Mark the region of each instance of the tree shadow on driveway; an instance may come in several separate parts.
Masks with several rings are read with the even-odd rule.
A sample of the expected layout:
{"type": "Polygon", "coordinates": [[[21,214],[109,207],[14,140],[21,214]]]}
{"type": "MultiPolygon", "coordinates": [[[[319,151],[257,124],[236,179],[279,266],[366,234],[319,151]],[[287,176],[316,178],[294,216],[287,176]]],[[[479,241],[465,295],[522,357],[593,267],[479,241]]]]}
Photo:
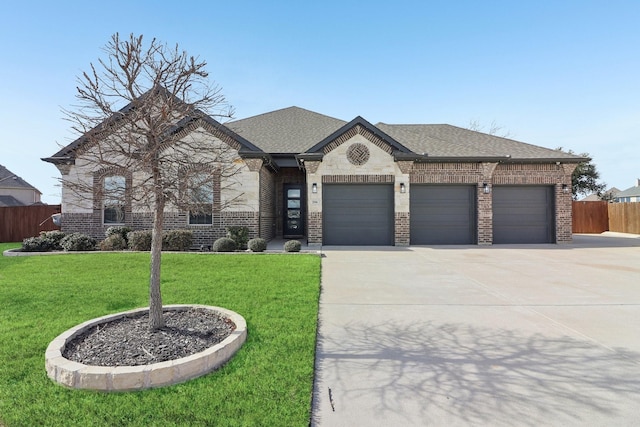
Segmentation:
{"type": "MultiPolygon", "coordinates": [[[[479,327],[463,323],[447,323],[425,322],[406,324],[392,320],[375,323],[354,322],[344,326],[338,336],[319,336],[317,364],[322,373],[315,391],[314,401],[324,400],[327,388],[332,389],[336,415],[366,413],[382,425],[391,420],[427,425],[522,425],[526,426],[598,424],[608,420],[613,425],[631,425],[640,418],[640,354],[622,349],[611,350],[588,341],[582,341],[568,336],[548,337],[541,334],[527,334],[522,331],[479,327]]],[[[312,424],[322,424],[322,416],[316,408],[312,424]]]]}

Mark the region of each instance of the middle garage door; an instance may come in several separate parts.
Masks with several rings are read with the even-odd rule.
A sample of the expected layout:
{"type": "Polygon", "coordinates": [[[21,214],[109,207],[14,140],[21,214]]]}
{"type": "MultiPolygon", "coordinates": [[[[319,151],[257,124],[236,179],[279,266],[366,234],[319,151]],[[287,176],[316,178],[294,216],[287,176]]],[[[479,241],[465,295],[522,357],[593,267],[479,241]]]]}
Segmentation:
{"type": "Polygon", "coordinates": [[[430,185],[412,184],[410,188],[410,240],[412,245],[475,244],[476,240],[476,186],[454,185],[430,185]]]}
{"type": "Polygon", "coordinates": [[[323,184],[323,245],[394,245],[394,201],[393,184],[323,184]]]}

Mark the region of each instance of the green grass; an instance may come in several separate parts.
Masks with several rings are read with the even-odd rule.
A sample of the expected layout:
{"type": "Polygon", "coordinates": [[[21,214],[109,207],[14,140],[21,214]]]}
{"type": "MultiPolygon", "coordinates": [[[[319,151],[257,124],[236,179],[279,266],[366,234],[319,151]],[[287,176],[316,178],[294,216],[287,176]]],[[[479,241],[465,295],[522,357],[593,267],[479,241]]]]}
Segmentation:
{"type": "MultiPolygon", "coordinates": [[[[149,255],[138,253],[98,253],[25,257],[0,257],[0,426],[166,426],[179,425],[202,426],[305,426],[309,424],[311,402],[320,274],[320,258],[312,255],[263,254],[259,255],[183,254],[163,254],[162,287],[164,304],[194,303],[221,306],[235,311],[244,316],[248,326],[248,339],[235,357],[219,370],[189,382],[165,388],[125,393],[105,393],[67,389],[52,382],[46,375],[44,367],[44,352],[50,341],[65,330],[87,320],[107,314],[148,305],[148,283],[149,255]]],[[[0,244],[0,252],[19,244],[0,244]]]]}

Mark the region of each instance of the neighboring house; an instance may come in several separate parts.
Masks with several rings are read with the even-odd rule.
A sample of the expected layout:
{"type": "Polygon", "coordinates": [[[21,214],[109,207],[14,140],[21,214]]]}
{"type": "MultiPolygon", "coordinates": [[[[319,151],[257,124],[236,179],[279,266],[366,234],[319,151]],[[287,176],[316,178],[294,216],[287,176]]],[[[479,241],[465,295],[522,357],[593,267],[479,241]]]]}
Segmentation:
{"type": "MultiPolygon", "coordinates": [[[[307,239],[310,245],[414,245],[570,242],[572,237],[571,175],[577,164],[587,159],[558,151],[448,125],[403,125],[379,123],[374,125],[359,116],[348,122],[296,107],[291,107],[220,125],[211,118],[197,120],[197,127],[207,132],[212,143],[228,144],[236,150],[240,173],[236,178],[241,185],[240,204],[221,209],[216,201],[230,196],[214,192],[211,215],[194,219],[189,213],[165,211],[165,228],[185,228],[194,230],[197,245],[207,244],[224,235],[226,226],[247,225],[252,237],[307,239]]],[[[77,201],[63,184],[62,199],[62,231],[82,231],[102,239],[107,226],[119,222],[136,229],[150,228],[152,216],[139,206],[125,206],[120,217],[107,209],[103,200],[77,201]]],[[[84,177],[98,187],[119,179],[127,192],[136,186],[135,177],[119,176],[110,171],[94,171],[82,167],[81,138],[43,161],[54,163],[65,177],[84,177]]],[[[221,188],[218,181],[212,188],[221,188]]]]}
{"type": "Polygon", "coordinates": [[[615,187],[613,187],[607,190],[600,196],[596,193],[591,194],[587,196],[579,201],[606,201],[610,200],[613,201],[618,193],[621,191],[615,187]]]}
{"type": "Polygon", "coordinates": [[[10,171],[2,165],[0,165],[0,207],[5,206],[26,206],[41,203],[41,192],[20,177],[10,171]]]}
{"type": "Polygon", "coordinates": [[[629,188],[623,191],[618,192],[615,196],[614,201],[617,202],[640,202],[640,179],[636,179],[636,185],[629,188]]]}

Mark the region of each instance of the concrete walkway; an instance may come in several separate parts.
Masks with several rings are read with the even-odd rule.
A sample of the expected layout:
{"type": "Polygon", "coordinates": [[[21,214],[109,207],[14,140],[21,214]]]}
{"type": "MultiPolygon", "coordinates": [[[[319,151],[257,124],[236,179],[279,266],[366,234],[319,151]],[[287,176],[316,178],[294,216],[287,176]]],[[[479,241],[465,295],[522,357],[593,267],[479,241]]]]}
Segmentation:
{"type": "Polygon", "coordinates": [[[640,239],[636,236],[576,236],[572,245],[534,245],[379,248],[323,247],[320,322],[312,421],[314,426],[640,426],[640,239]]]}

